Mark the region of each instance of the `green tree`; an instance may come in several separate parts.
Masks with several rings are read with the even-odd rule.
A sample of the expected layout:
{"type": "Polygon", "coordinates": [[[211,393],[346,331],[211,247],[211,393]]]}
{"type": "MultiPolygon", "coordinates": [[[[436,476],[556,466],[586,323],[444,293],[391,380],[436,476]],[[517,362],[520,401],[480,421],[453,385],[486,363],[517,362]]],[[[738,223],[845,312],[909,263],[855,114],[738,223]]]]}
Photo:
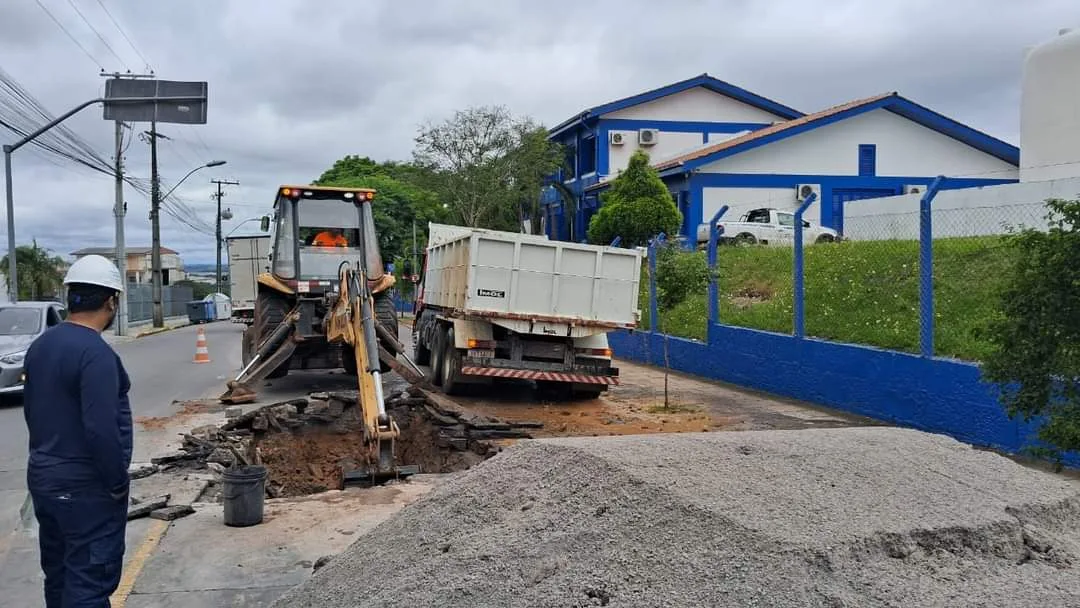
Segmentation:
{"type": "Polygon", "coordinates": [[[1048,199],[1047,230],[1026,229],[1009,235],[1006,240],[1014,247],[1015,262],[1005,280],[1005,287],[1001,295],[1001,314],[990,325],[986,336],[993,346],[992,353],[983,361],[984,377],[999,386],[1002,403],[1010,417],[1022,416],[1025,421],[1041,417],[1046,417],[1038,432],[1039,438],[1057,450],[1064,451],[1080,449],[1080,200],[1048,199]]]}
{"type": "Polygon", "coordinates": [[[392,162],[378,163],[366,157],[348,156],[337,162],[316,181],[316,185],[372,188],[377,191],[373,205],[373,212],[382,256],[385,261],[391,261],[398,257],[411,257],[413,248],[413,221],[416,225],[416,247],[419,252],[426,245],[427,222],[446,222],[447,211],[439,202],[435,193],[423,186],[432,178],[423,168],[405,163],[392,162]]]}
{"type": "Polygon", "coordinates": [[[646,244],[649,239],[661,232],[674,237],[683,219],[667,188],[656,171],[649,164],[649,156],[639,149],[632,156],[627,167],[614,181],[609,189],[601,195],[601,209],[592,217],[588,230],[589,241],[598,244],[609,244],[616,236],[621,237],[623,246],[638,246],[646,244]]]}
{"type": "MultiPolygon", "coordinates": [[[[20,300],[29,300],[50,299],[59,295],[62,291],[63,274],[61,269],[65,264],[63,259],[52,254],[50,250],[38,246],[35,239],[31,246],[24,245],[16,247],[16,261],[18,277],[18,296],[20,300]]],[[[0,263],[2,271],[6,279],[10,281],[9,270],[9,256],[4,256],[0,263]]]]}
{"type": "Polygon", "coordinates": [[[484,106],[458,111],[450,118],[440,123],[429,123],[421,127],[416,139],[415,162],[429,171],[434,189],[449,208],[453,220],[466,226],[518,231],[525,217],[533,218],[535,226],[539,219],[538,201],[545,177],[555,171],[563,161],[561,147],[547,139],[546,129],[527,117],[515,117],[503,106],[484,106]]]}

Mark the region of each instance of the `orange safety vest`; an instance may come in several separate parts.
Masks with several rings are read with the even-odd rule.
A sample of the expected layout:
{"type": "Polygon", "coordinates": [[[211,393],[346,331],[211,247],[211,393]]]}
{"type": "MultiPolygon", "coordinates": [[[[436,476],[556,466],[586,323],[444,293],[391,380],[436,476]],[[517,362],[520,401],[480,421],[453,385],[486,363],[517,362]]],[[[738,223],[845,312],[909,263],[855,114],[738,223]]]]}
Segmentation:
{"type": "Polygon", "coordinates": [[[333,235],[332,233],[324,231],[319,233],[313,240],[313,245],[320,247],[348,247],[348,240],[342,235],[333,235]]]}

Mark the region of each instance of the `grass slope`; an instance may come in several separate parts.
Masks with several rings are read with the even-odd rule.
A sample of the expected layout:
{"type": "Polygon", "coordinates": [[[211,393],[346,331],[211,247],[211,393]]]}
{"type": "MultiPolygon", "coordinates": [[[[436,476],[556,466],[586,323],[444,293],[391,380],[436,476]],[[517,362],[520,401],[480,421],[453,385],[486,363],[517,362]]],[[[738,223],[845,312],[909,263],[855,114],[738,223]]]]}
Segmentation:
{"type": "MultiPolygon", "coordinates": [[[[864,241],[811,246],[806,249],[806,331],[809,336],[911,352],[919,351],[919,270],[917,241],[864,241]]],[[[997,312],[997,296],[1012,259],[1011,252],[999,237],[937,239],[934,244],[935,345],[937,355],[978,361],[989,351],[990,346],[980,335],[980,331],[997,312]]],[[[792,249],[768,247],[723,248],[719,254],[720,321],[727,324],[791,334],[793,330],[792,249]]],[[[661,311],[661,329],[671,334],[704,340],[707,321],[707,302],[705,293],[696,293],[669,311],[661,311]]],[[[647,287],[641,304],[647,327],[647,287]]]]}

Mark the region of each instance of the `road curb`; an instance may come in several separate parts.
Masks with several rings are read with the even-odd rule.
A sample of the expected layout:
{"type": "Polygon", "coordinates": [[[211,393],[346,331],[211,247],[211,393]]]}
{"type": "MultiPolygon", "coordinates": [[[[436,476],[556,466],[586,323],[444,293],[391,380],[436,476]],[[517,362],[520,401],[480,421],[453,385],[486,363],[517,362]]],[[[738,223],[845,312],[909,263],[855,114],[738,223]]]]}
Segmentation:
{"type": "Polygon", "coordinates": [[[185,323],[179,325],[161,328],[155,328],[138,333],[133,337],[137,339],[150,336],[186,327],[191,325],[191,323],[185,323]]]}

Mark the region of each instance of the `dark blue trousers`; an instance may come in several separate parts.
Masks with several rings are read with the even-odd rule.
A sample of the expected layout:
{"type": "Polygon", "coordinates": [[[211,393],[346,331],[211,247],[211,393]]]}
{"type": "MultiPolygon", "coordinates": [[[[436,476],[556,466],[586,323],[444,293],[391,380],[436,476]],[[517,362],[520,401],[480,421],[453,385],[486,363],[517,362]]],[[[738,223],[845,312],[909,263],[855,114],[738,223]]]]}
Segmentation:
{"type": "Polygon", "coordinates": [[[119,501],[110,497],[104,489],[52,483],[46,480],[35,480],[32,472],[30,476],[30,491],[39,528],[41,566],[45,575],[44,589],[47,608],[110,608],[109,598],[119,585],[125,548],[125,533],[127,518],[127,497],[119,501]]]}

